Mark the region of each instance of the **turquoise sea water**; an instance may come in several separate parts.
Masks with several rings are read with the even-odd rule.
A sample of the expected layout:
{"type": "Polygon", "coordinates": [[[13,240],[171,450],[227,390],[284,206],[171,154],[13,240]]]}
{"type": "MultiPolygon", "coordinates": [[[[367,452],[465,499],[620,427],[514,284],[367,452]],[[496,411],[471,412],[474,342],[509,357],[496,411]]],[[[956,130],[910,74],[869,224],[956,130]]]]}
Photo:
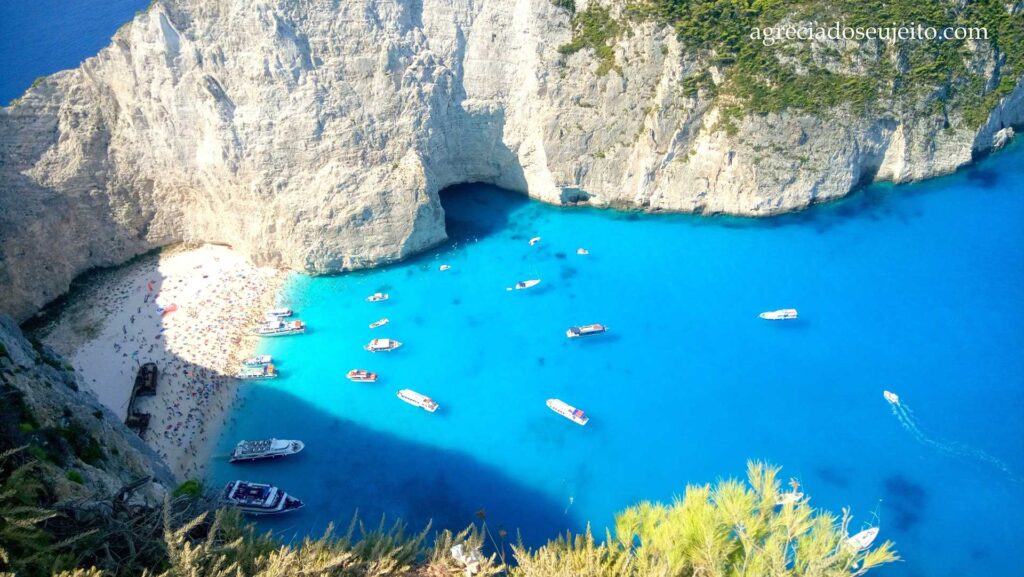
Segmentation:
{"type": "Polygon", "coordinates": [[[312,327],[307,335],[265,340],[260,351],[278,357],[283,377],[274,383],[246,384],[211,473],[217,485],[235,477],[274,482],[308,502],[305,511],[263,523],[285,535],[320,531],[332,519],[344,523],[356,508],[371,521],[386,513],[419,526],[431,519],[441,526],[462,528],[483,508],[489,521],[536,545],[568,528],[609,525],[614,512],[642,499],[669,500],[687,484],[743,475],[747,458],[770,460],[801,481],[813,504],[836,511],[852,505],[856,523],[877,523],[907,559],[882,575],[1020,575],[1015,548],[1024,536],[1020,521],[1024,508],[1024,302],[1020,288],[1024,275],[1024,148],[1018,147],[953,176],[910,186],[875,186],[839,203],[769,220],[633,214],[546,206],[488,186],[464,186],[444,194],[451,243],[409,262],[381,270],[323,278],[294,277],[284,300],[312,327]],[[308,449],[290,461],[244,466],[227,465],[223,458],[237,438],[302,438],[308,449]],[[592,419],[581,428],[545,408],[551,396],[580,406],[592,419]],[[432,396],[442,407],[431,415],[397,400],[394,392],[406,386],[432,396]],[[564,338],[567,326],[594,322],[610,325],[610,334],[579,342],[564,338]],[[373,337],[391,337],[406,343],[394,353],[368,353],[361,347],[373,337]],[[797,306],[802,319],[787,323],[761,321],[757,312],[797,306]],[[377,384],[350,383],[343,376],[352,367],[380,372],[377,384]],[[899,393],[910,411],[894,412],[882,396],[883,388],[899,393]],[[505,288],[530,277],[543,279],[533,290],[507,292],[505,288]],[[375,290],[392,294],[385,304],[364,301],[375,290]],[[367,324],[386,315],[392,323],[371,331],[367,324]]]}

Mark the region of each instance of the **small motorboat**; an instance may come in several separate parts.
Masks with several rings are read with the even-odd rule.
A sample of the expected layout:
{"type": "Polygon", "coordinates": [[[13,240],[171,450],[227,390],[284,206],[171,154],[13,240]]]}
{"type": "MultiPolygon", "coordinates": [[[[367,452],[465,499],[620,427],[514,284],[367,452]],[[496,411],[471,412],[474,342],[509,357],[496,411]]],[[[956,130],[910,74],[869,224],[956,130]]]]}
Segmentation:
{"type": "Polygon", "coordinates": [[[763,312],[759,314],[759,318],[767,320],[793,320],[798,319],[798,313],[796,309],[789,308],[791,309],[783,309],[772,311],[763,312]]]}
{"type": "Polygon", "coordinates": [[[377,374],[363,369],[354,369],[347,372],[346,378],[354,382],[368,382],[373,383],[377,381],[377,374]]]}
{"type": "Polygon", "coordinates": [[[432,399],[422,394],[410,389],[402,389],[397,392],[397,397],[408,404],[419,407],[429,412],[435,412],[440,406],[432,399]]]}
{"type": "Polygon", "coordinates": [[[368,344],[364,346],[364,349],[371,352],[385,352],[392,351],[402,346],[401,342],[395,340],[384,338],[372,339],[368,344]]]}
{"type": "Polygon", "coordinates": [[[390,322],[388,318],[383,318],[376,321],[374,322],[369,324],[369,329],[374,329],[387,324],[390,322]]]}
{"type": "Polygon", "coordinates": [[[380,302],[388,300],[390,297],[388,293],[377,292],[370,296],[365,299],[369,302],[380,302]]]}
{"type": "Polygon", "coordinates": [[[541,237],[537,236],[539,237],[534,237],[529,240],[529,244],[530,246],[534,246],[541,241],[541,237]]]}
{"type": "Polygon", "coordinates": [[[900,399],[898,395],[887,390],[883,391],[883,398],[891,404],[896,405],[900,405],[900,399]]]}
{"type": "Polygon", "coordinates": [[[446,264],[441,264],[439,268],[440,271],[446,271],[450,269],[451,267],[450,265],[446,264]]]}
{"type": "Polygon", "coordinates": [[[540,283],[542,281],[539,279],[528,279],[530,280],[521,281],[517,283],[514,287],[515,290],[521,290],[530,288],[540,283]]]}
{"type": "Polygon", "coordinates": [[[608,331],[608,327],[600,324],[589,324],[591,325],[576,326],[570,327],[566,332],[566,336],[569,338],[577,338],[585,336],[595,335],[604,333],[608,331]]]}
{"type": "Polygon", "coordinates": [[[783,492],[779,494],[776,503],[777,506],[783,506],[797,503],[804,497],[804,493],[793,490],[794,491],[783,492]]]}
{"type": "Polygon", "coordinates": [[[576,254],[579,255],[588,255],[590,254],[588,250],[584,248],[581,247],[577,249],[576,254]]]}
{"type": "Polygon", "coordinates": [[[848,547],[854,551],[858,552],[869,548],[876,538],[879,532],[879,527],[872,527],[862,531],[847,539],[845,542],[848,547]]]}
{"type": "Polygon", "coordinates": [[[587,417],[583,411],[564,402],[559,399],[549,399],[545,402],[551,410],[581,426],[586,425],[589,421],[589,417],[587,417]]]}
{"type": "Polygon", "coordinates": [[[276,308],[268,311],[267,316],[272,317],[282,318],[289,317],[293,315],[293,310],[289,308],[276,308]]]}
{"type": "Polygon", "coordinates": [[[258,355],[243,360],[241,364],[245,367],[260,367],[268,365],[272,363],[272,355],[258,355]]]}

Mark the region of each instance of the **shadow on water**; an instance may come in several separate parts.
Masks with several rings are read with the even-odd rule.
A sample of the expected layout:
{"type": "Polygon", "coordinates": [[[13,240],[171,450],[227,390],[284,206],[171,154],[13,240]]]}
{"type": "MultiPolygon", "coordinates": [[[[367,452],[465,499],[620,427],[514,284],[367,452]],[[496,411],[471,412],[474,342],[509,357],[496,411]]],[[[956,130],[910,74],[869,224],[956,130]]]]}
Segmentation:
{"type": "MultiPolygon", "coordinates": [[[[491,529],[504,529],[514,538],[518,529],[527,545],[539,545],[567,529],[579,531],[584,527],[564,512],[564,506],[513,480],[500,471],[457,451],[439,448],[375,431],[335,416],[282,391],[256,385],[245,396],[241,410],[267,413],[265,419],[248,417],[249,422],[273,422],[273,433],[280,438],[302,438],[306,444],[305,452],[283,461],[237,465],[226,464],[224,455],[219,455],[213,472],[220,485],[235,478],[272,483],[305,501],[307,507],[296,513],[275,518],[260,519],[259,524],[286,539],[319,533],[331,522],[344,528],[358,509],[360,519],[373,526],[384,514],[390,520],[402,519],[414,531],[432,522],[434,529],[448,528],[457,531],[479,520],[478,512],[486,511],[486,521],[491,529]]],[[[444,426],[444,412],[421,416],[438,420],[438,426],[444,426]]]]}

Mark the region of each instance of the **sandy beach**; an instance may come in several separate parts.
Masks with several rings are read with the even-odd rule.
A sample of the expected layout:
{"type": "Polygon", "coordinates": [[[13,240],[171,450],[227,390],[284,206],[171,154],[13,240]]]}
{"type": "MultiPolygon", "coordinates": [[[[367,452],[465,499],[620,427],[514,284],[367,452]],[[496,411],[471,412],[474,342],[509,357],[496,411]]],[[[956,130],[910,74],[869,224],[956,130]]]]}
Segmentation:
{"type": "Polygon", "coordinates": [[[41,330],[44,341],[68,358],[97,398],[122,418],[127,414],[129,400],[138,368],[148,361],[157,364],[159,376],[156,396],[138,398],[134,409],[152,415],[144,440],[162,455],[170,469],[181,479],[202,477],[228,410],[233,404],[240,381],[230,376],[236,373],[241,359],[254,353],[257,339],[250,332],[275,303],[286,273],[272,269],[255,267],[226,246],[207,245],[197,248],[173,248],[96,275],[70,301],[51,325],[41,330]]]}

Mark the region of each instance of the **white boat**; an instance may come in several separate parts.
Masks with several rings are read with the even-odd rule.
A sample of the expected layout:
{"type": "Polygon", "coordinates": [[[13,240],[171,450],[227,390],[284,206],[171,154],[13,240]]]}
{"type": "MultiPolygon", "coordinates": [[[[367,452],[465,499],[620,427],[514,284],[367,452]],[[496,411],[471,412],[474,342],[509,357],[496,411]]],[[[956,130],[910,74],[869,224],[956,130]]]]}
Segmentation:
{"type": "Polygon", "coordinates": [[[530,279],[523,281],[519,282],[513,287],[517,290],[521,290],[530,288],[540,283],[542,281],[539,279],[530,279]]]}
{"type": "Polygon", "coordinates": [[[377,374],[363,369],[352,369],[346,374],[346,378],[355,382],[376,382],[377,378],[377,374]]]}
{"type": "Polygon", "coordinates": [[[446,264],[441,264],[439,268],[440,271],[446,271],[450,269],[451,267],[450,265],[446,264]]]}
{"type": "Polygon", "coordinates": [[[261,460],[272,459],[293,455],[301,452],[304,448],[304,442],[295,440],[283,440],[271,438],[267,439],[249,441],[243,440],[238,443],[231,454],[229,462],[249,462],[261,460]]]}
{"type": "Polygon", "coordinates": [[[604,333],[608,331],[608,327],[600,324],[589,324],[591,325],[576,326],[570,327],[566,332],[566,336],[569,338],[576,338],[604,333]]]}
{"type": "Polygon", "coordinates": [[[247,514],[256,515],[274,515],[296,510],[303,507],[303,502],[272,485],[237,480],[227,484],[222,495],[224,502],[247,514]]]}
{"type": "Polygon", "coordinates": [[[890,403],[894,405],[900,405],[900,399],[898,395],[887,390],[886,389],[883,393],[884,398],[890,403]]]}
{"type": "Polygon", "coordinates": [[[266,337],[291,335],[304,333],[306,327],[302,320],[289,321],[273,320],[266,322],[254,330],[255,334],[266,337]]]}
{"type": "Polygon", "coordinates": [[[276,308],[268,311],[267,315],[273,317],[282,318],[289,317],[293,315],[293,310],[289,308],[276,308]]]}
{"type": "Polygon", "coordinates": [[[277,378],[279,374],[273,364],[250,366],[242,366],[236,376],[238,379],[247,380],[272,379],[277,378]]]}
{"type": "Polygon", "coordinates": [[[776,505],[781,506],[798,503],[804,496],[803,492],[794,491],[784,492],[780,493],[776,502],[776,505]]]}
{"type": "Polygon", "coordinates": [[[364,346],[365,350],[372,352],[392,351],[402,346],[401,342],[395,340],[384,338],[379,339],[374,339],[364,346]]]}
{"type": "Polygon", "coordinates": [[[869,548],[876,538],[879,532],[879,527],[871,527],[871,528],[863,530],[846,540],[846,545],[853,550],[858,552],[869,548]]]}
{"type": "Polygon", "coordinates": [[[581,247],[577,249],[576,254],[579,255],[588,255],[590,254],[588,250],[584,248],[581,247]]]}
{"type": "Polygon", "coordinates": [[[397,392],[397,397],[408,404],[419,407],[429,412],[435,412],[439,406],[435,401],[428,397],[410,389],[402,389],[397,392]]]}
{"type": "Polygon", "coordinates": [[[379,328],[377,327],[383,326],[389,323],[389,319],[387,318],[383,318],[376,321],[374,322],[369,324],[369,328],[372,329],[379,328]]]}
{"type": "Polygon", "coordinates": [[[243,360],[241,364],[245,367],[259,367],[271,364],[272,362],[272,355],[258,355],[243,360]]]}
{"type": "Polygon", "coordinates": [[[535,245],[541,241],[541,237],[537,236],[539,237],[534,237],[529,240],[530,247],[535,245]]]}
{"type": "Polygon", "coordinates": [[[794,320],[798,318],[798,313],[796,309],[789,308],[791,309],[781,309],[773,311],[769,311],[760,313],[759,318],[767,320],[794,320]]]}
{"type": "Polygon", "coordinates": [[[365,299],[369,302],[379,302],[388,300],[390,297],[388,293],[377,292],[370,296],[365,299]]]}
{"type": "Polygon", "coordinates": [[[548,399],[546,402],[547,406],[553,411],[574,422],[579,425],[586,425],[589,421],[589,419],[582,410],[576,408],[558,399],[548,399]]]}

